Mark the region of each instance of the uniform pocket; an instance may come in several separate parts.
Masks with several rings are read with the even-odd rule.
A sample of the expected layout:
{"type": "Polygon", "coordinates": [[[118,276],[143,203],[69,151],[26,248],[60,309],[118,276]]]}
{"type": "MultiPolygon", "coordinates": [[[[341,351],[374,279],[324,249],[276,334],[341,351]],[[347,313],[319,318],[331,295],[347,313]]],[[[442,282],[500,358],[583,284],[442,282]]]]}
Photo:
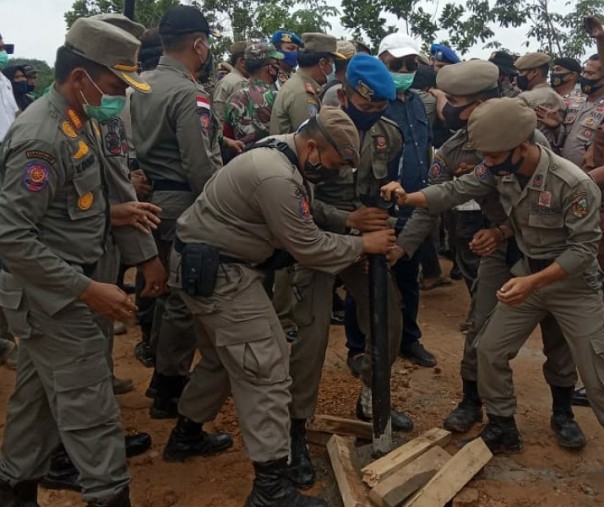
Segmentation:
{"type": "Polygon", "coordinates": [[[72,187],[69,192],[68,197],[68,214],[71,220],[80,220],[103,213],[106,208],[106,204],[101,185],[100,169],[91,168],[90,170],[75,175],[72,181],[72,187]]]}
{"type": "Polygon", "coordinates": [[[119,420],[119,409],[112,391],[111,374],[105,357],[101,353],[82,361],[74,363],[54,371],[53,382],[56,395],[56,402],[57,424],[61,430],[70,431],[96,427],[119,420]]]}
{"type": "Polygon", "coordinates": [[[17,288],[0,287],[0,306],[5,316],[7,325],[9,330],[12,334],[20,339],[27,339],[31,337],[32,331],[31,327],[28,321],[29,310],[23,302],[23,289],[17,288]]]}

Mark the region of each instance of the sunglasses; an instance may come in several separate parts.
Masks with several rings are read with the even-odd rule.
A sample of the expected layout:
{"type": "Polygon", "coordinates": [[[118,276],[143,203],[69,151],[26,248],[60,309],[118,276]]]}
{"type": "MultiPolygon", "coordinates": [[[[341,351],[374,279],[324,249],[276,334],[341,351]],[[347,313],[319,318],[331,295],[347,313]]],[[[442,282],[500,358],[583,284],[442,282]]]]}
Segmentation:
{"type": "Polygon", "coordinates": [[[402,59],[392,60],[389,64],[389,69],[394,72],[399,72],[404,69],[409,72],[413,72],[417,71],[419,65],[417,61],[406,61],[402,59]]]}

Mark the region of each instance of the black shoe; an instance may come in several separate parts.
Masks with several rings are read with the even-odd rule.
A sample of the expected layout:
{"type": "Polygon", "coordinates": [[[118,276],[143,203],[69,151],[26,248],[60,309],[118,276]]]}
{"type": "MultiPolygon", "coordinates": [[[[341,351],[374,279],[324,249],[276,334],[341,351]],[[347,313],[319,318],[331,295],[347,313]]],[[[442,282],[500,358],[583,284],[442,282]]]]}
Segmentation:
{"type": "Polygon", "coordinates": [[[298,336],[297,331],[289,331],[285,333],[286,340],[288,343],[292,343],[296,340],[298,336]]]}
{"type": "Polygon", "coordinates": [[[100,500],[94,500],[87,503],[87,507],[131,507],[131,504],[129,496],[129,488],[128,486],[119,493],[113,497],[100,500]]]}
{"type": "Polygon", "coordinates": [[[188,380],[188,376],[168,376],[156,373],[150,384],[156,389],[156,395],[150,408],[149,413],[151,419],[172,419],[178,417],[178,403],[183,390],[188,380]]]}
{"type": "Polygon", "coordinates": [[[488,419],[488,423],[479,435],[484,441],[493,454],[508,453],[518,453],[522,451],[523,447],[523,443],[515,422],[514,417],[504,417],[487,414],[488,419]]]}
{"type": "Polygon", "coordinates": [[[341,312],[332,312],[331,319],[331,325],[337,325],[339,326],[344,325],[345,320],[344,318],[343,311],[341,312]]]}
{"type": "Polygon", "coordinates": [[[82,488],[79,482],[79,473],[67,454],[63,446],[52,456],[51,461],[50,468],[46,476],[40,481],[40,485],[45,489],[64,490],[70,490],[80,492],[82,488]]]}
{"type": "Polygon", "coordinates": [[[436,366],[437,362],[435,356],[424,348],[422,344],[418,341],[414,341],[412,345],[404,349],[401,349],[400,355],[405,358],[420,366],[427,367],[432,367],[436,366]]]}
{"type": "Polygon", "coordinates": [[[29,481],[23,481],[16,484],[12,487],[7,483],[0,481],[0,506],[5,507],[39,507],[37,500],[37,493],[38,481],[31,480],[29,481]]]}
{"type": "Polygon", "coordinates": [[[472,426],[476,423],[482,422],[483,419],[482,404],[477,391],[477,382],[463,381],[464,396],[462,400],[457,406],[446,418],[443,425],[446,430],[459,433],[465,433],[470,430],[472,426]]]}
{"type": "Polygon", "coordinates": [[[328,504],[322,499],[303,495],[296,489],[291,481],[287,476],[287,458],[283,458],[278,460],[264,463],[254,463],[255,477],[252,491],[246,502],[246,507],[328,507],[328,504]]]}
{"type": "Polygon", "coordinates": [[[151,435],[143,432],[125,436],[125,443],[126,455],[128,458],[140,455],[144,453],[150,449],[152,442],[151,435]]]}
{"type": "Polygon", "coordinates": [[[588,401],[585,386],[574,391],[571,403],[575,406],[590,406],[589,399],[588,401]]]}
{"type": "MultiPolygon", "coordinates": [[[[393,409],[391,409],[391,426],[394,431],[411,432],[414,426],[412,419],[404,413],[393,409]]],[[[356,416],[360,421],[369,422],[373,419],[365,414],[362,405],[360,396],[356,405],[356,416]]]]}
{"type": "Polygon", "coordinates": [[[578,424],[575,420],[571,405],[575,390],[574,386],[564,387],[550,385],[550,389],[552,394],[552,415],[550,420],[550,424],[556,435],[558,443],[562,447],[572,449],[580,449],[584,447],[586,443],[584,434],[578,424]]]}
{"type": "Polygon", "coordinates": [[[187,457],[198,456],[206,456],[218,453],[227,449],[233,445],[233,441],[230,435],[226,433],[209,434],[202,430],[202,425],[184,417],[180,416],[176,425],[172,431],[168,442],[164,450],[163,459],[169,462],[183,462],[187,457]]]}
{"type": "Polygon", "coordinates": [[[135,347],[134,352],[136,359],[140,361],[145,367],[150,368],[155,367],[155,358],[148,343],[142,341],[137,343],[135,347]]]}
{"type": "Polygon", "coordinates": [[[312,487],[315,482],[316,478],[315,470],[309,455],[306,434],[306,419],[295,419],[291,421],[290,435],[291,441],[291,459],[288,468],[288,475],[293,484],[298,488],[305,489],[312,487]]]}
{"type": "Polygon", "coordinates": [[[456,280],[461,280],[463,279],[463,275],[461,271],[457,265],[454,265],[450,271],[449,275],[451,279],[456,280]]]}
{"type": "Polygon", "coordinates": [[[354,377],[359,378],[361,373],[361,369],[363,364],[364,358],[364,352],[361,353],[349,354],[347,360],[347,364],[351,372],[354,377]]]}

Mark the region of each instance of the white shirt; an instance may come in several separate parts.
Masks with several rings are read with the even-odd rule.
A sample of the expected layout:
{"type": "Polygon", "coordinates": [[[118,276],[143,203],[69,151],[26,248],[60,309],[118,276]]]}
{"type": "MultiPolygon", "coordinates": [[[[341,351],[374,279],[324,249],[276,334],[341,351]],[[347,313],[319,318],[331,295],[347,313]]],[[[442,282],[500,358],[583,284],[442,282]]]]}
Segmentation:
{"type": "Polygon", "coordinates": [[[3,141],[9,128],[15,119],[19,110],[13,94],[12,86],[9,79],[0,72],[0,143],[3,141]]]}

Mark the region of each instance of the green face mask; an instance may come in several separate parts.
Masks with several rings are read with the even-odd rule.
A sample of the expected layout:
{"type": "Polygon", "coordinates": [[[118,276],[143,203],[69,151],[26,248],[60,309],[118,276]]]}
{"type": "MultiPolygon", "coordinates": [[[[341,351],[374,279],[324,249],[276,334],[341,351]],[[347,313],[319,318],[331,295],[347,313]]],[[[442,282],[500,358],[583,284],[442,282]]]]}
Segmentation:
{"type": "Polygon", "coordinates": [[[84,112],[89,118],[101,121],[105,121],[119,116],[125,106],[126,100],[126,96],[113,96],[105,94],[101,90],[87,73],[86,74],[90,80],[102,96],[100,105],[91,105],[81,91],[80,92],[85,103],[83,107],[84,112]]]}
{"type": "Polygon", "coordinates": [[[413,82],[416,73],[402,73],[390,72],[395,85],[397,93],[404,92],[410,88],[413,82]]]}
{"type": "Polygon", "coordinates": [[[9,58],[9,57],[6,51],[5,50],[1,50],[3,51],[0,51],[0,69],[1,69],[7,66],[9,58]]]}

